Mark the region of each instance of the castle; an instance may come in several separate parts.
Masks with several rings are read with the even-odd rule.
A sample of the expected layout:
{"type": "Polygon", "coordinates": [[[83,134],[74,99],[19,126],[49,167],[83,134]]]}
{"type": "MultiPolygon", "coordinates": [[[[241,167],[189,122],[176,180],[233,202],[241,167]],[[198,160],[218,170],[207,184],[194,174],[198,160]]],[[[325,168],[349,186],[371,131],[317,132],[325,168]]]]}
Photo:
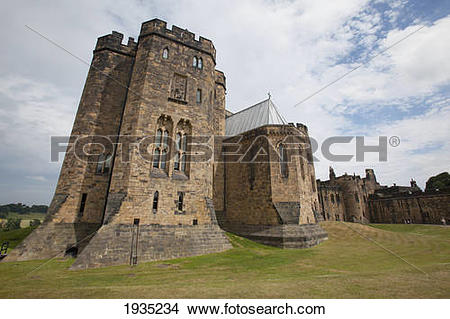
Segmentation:
{"type": "Polygon", "coordinates": [[[334,169],[330,166],[329,180],[325,181],[317,180],[319,192],[320,212],[320,220],[343,221],[366,223],[439,224],[450,224],[450,191],[429,191],[423,192],[417,185],[416,181],[411,180],[410,186],[400,186],[394,185],[390,187],[378,184],[373,169],[366,169],[366,176],[362,178],[355,174],[351,175],[345,174],[337,178],[334,169]]]}
{"type": "Polygon", "coordinates": [[[216,51],[211,41],[175,26],[169,29],[164,21],[153,19],[142,24],[138,42],[131,38],[123,45],[123,34],[113,32],[98,39],[74,123],[55,193],[43,224],[10,253],[6,261],[52,258],[63,254],[77,257],[71,269],[127,264],[220,252],[231,248],[225,230],[261,243],[284,248],[300,248],[313,246],[328,238],[327,234],[317,223],[323,220],[358,222],[409,223],[433,223],[450,222],[450,193],[422,193],[413,180],[410,187],[380,186],[372,169],[367,169],[365,177],[345,174],[337,177],[331,167],[328,181],[316,181],[310,140],[306,125],[287,122],[270,98],[233,114],[225,109],[226,82],[224,73],[216,69],[216,51]]]}
{"type": "Polygon", "coordinates": [[[142,24],[138,42],[131,38],[123,45],[123,35],[117,32],[98,38],[55,192],[44,223],[8,256],[8,260],[28,260],[68,254],[76,256],[73,269],[142,262],[219,252],[232,248],[223,230],[232,232],[259,242],[284,248],[310,247],[326,239],[328,234],[318,225],[319,202],[307,126],[286,122],[270,98],[234,114],[225,109],[226,82],[224,74],[216,68],[216,51],[211,41],[175,26],[169,29],[164,21],[154,19],[142,24]]]}

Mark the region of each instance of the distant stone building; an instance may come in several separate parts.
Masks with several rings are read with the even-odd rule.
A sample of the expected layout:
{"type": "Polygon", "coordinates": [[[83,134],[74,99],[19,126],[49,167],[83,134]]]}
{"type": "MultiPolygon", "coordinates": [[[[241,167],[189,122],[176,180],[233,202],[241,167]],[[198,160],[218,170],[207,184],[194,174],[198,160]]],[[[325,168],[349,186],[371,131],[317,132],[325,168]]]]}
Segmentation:
{"type": "Polygon", "coordinates": [[[328,235],[317,225],[318,197],[311,151],[307,128],[301,124],[289,124],[283,119],[270,99],[234,114],[225,110],[225,75],[216,69],[216,51],[211,41],[175,26],[168,30],[164,21],[155,19],[142,24],[138,42],[131,38],[123,45],[123,34],[115,32],[98,39],[76,117],[55,193],[44,223],[8,256],[8,260],[23,260],[52,257],[65,252],[78,257],[71,268],[84,268],[172,258],[224,251],[231,246],[219,224],[225,229],[264,243],[281,247],[309,247],[325,239],[328,235]]]}
{"type": "Polygon", "coordinates": [[[370,221],[377,223],[394,223],[417,224],[450,224],[450,191],[435,191],[423,192],[419,189],[413,190],[406,190],[402,187],[394,186],[376,192],[369,197],[369,203],[370,221]]]}
{"type": "Polygon", "coordinates": [[[362,178],[358,175],[351,175],[345,174],[336,178],[333,168],[330,167],[329,177],[329,181],[322,181],[318,180],[319,192],[319,198],[321,206],[321,214],[324,220],[341,220],[365,223],[369,222],[368,201],[368,197],[381,187],[377,181],[373,169],[366,169],[366,176],[362,178]]]}
{"type": "Polygon", "coordinates": [[[333,169],[330,167],[330,179],[326,181],[317,181],[319,192],[320,211],[321,217],[325,220],[358,222],[363,223],[401,223],[446,224],[450,223],[450,191],[442,191],[422,192],[415,181],[411,180],[410,186],[400,186],[394,185],[390,187],[381,185],[377,181],[373,169],[366,169],[366,177],[362,178],[356,174],[336,177],[333,169]]]}

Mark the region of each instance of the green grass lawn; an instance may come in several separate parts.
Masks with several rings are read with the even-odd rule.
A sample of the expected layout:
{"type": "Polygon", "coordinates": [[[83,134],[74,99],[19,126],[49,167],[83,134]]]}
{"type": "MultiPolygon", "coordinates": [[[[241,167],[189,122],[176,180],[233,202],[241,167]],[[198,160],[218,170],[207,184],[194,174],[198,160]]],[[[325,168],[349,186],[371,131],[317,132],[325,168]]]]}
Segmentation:
{"type": "Polygon", "coordinates": [[[139,264],[135,267],[122,266],[76,271],[68,270],[74,259],[59,259],[48,262],[39,261],[0,263],[0,298],[7,298],[450,298],[450,227],[414,225],[366,225],[336,222],[325,222],[321,224],[329,232],[329,240],[313,248],[297,250],[286,250],[260,245],[234,235],[229,235],[234,248],[226,252],[202,256],[139,264]],[[362,236],[369,238],[401,257],[396,257],[362,236]],[[426,274],[407,264],[412,263],[426,274]]]}

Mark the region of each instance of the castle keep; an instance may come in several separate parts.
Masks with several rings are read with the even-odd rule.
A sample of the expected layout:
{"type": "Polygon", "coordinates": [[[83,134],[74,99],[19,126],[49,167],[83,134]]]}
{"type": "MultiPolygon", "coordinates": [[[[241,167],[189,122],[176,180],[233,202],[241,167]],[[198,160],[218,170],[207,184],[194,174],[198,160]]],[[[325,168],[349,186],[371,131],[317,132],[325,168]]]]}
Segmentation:
{"type": "Polygon", "coordinates": [[[270,98],[235,114],[225,110],[226,83],[224,74],[216,69],[216,51],[211,41],[175,26],[169,29],[164,21],[155,19],[142,24],[138,42],[131,38],[123,45],[123,34],[115,33],[98,38],[55,193],[44,223],[8,256],[8,260],[23,260],[53,257],[63,253],[77,256],[73,269],[120,264],[135,264],[141,261],[157,260],[224,251],[231,248],[223,229],[263,243],[285,248],[310,247],[325,239],[327,235],[317,224],[319,205],[308,131],[304,125],[287,123],[270,98]]]}

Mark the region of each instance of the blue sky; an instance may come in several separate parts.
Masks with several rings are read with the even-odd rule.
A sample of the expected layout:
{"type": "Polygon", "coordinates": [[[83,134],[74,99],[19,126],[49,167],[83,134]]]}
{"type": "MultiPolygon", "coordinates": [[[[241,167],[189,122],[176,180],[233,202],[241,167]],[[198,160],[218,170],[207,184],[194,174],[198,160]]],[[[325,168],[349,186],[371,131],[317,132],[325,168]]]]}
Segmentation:
{"type": "MultiPolygon", "coordinates": [[[[90,61],[96,38],[115,30],[136,38],[142,22],[156,17],[212,40],[217,50],[217,68],[225,72],[227,79],[227,108],[236,111],[265,99],[268,91],[284,116],[290,121],[306,124],[312,137],[319,141],[334,135],[363,135],[369,143],[376,143],[378,136],[400,136],[401,146],[388,149],[388,162],[378,162],[376,156],[370,155],[364,162],[330,163],[318,154],[319,162],[315,164],[317,178],[326,179],[329,165],[334,165],[337,175],[345,172],[363,174],[365,167],[374,167],[379,181],[385,184],[406,184],[414,177],[422,187],[429,176],[449,170],[450,104],[450,1],[362,0],[328,1],[324,0],[280,1],[247,0],[213,1],[162,0],[152,1],[80,1],[72,3],[45,1],[17,1],[5,3],[0,14],[2,40],[0,66],[0,168],[0,202],[49,203],[54,191],[61,163],[50,163],[50,135],[69,135],[87,72],[89,67],[30,32],[24,25],[31,26],[86,61],[90,61]],[[296,107],[293,105],[362,63],[366,64],[340,81],[296,107]],[[370,58],[420,27],[419,31],[370,62],[370,58]]],[[[354,144],[337,147],[340,152],[354,152],[354,144]]]]}

